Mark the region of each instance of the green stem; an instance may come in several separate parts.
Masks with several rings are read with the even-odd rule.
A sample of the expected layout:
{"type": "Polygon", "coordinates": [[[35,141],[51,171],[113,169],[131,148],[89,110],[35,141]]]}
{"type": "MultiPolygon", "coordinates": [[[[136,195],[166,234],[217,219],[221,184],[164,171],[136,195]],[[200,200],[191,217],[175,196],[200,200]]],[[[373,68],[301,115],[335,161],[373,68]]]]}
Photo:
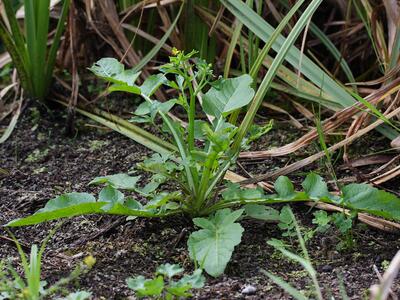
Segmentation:
{"type": "MultiPolygon", "coordinates": [[[[280,203],[297,202],[301,202],[310,201],[309,197],[307,196],[303,198],[289,199],[279,199],[269,198],[265,199],[265,198],[246,200],[238,200],[226,202],[220,202],[212,205],[206,208],[200,212],[200,215],[209,215],[214,212],[221,209],[226,208],[228,208],[240,205],[253,204],[273,204],[280,203]]],[[[320,201],[330,203],[332,202],[326,201],[320,201]]]]}
{"type": "Polygon", "coordinates": [[[18,72],[19,78],[21,82],[22,87],[31,95],[32,88],[31,83],[28,77],[28,66],[24,63],[23,54],[27,50],[23,49],[19,49],[13,42],[13,37],[11,36],[2,20],[0,20],[0,37],[6,49],[10,55],[15,66],[18,72]]]}
{"type": "Polygon", "coordinates": [[[207,196],[206,191],[208,187],[210,177],[212,173],[213,166],[218,155],[219,154],[215,151],[211,151],[205,163],[202,176],[198,194],[198,197],[195,209],[197,210],[201,209],[202,206],[206,200],[208,195],[207,196]]]}
{"type": "MultiPolygon", "coordinates": [[[[194,180],[194,176],[198,175],[192,173],[193,169],[188,164],[189,160],[186,151],[185,147],[182,140],[168,116],[163,113],[163,112],[160,111],[158,112],[165,123],[167,125],[173,136],[180,155],[183,163],[186,175],[187,180],[192,194],[195,196],[197,193],[197,187],[194,180]]],[[[143,94],[141,96],[147,101],[148,101],[150,104],[154,102],[147,96],[143,94]]]]}
{"type": "Polygon", "coordinates": [[[189,151],[195,150],[194,149],[194,127],[196,103],[195,102],[195,96],[192,85],[190,83],[189,85],[190,99],[189,108],[189,112],[188,119],[189,123],[188,128],[188,141],[189,151]]]}

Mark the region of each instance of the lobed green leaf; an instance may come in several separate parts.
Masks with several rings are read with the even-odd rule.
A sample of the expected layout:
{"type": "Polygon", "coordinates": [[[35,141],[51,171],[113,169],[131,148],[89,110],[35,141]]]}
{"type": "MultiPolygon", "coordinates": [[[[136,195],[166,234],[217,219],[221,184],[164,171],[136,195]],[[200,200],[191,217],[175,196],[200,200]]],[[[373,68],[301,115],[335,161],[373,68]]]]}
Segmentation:
{"type": "Polygon", "coordinates": [[[235,222],[242,214],[244,210],[238,210],[233,212],[229,209],[224,209],[216,212],[215,215],[207,219],[203,218],[197,218],[193,220],[195,224],[203,229],[193,232],[190,236],[188,242],[188,246],[191,258],[196,260],[204,269],[209,275],[216,277],[222,274],[231,257],[234,247],[240,243],[242,234],[244,230],[241,225],[235,222]]]}
{"type": "Polygon", "coordinates": [[[237,109],[246,106],[252,99],[254,95],[254,91],[251,87],[253,80],[249,75],[246,74],[239,77],[227,79],[220,79],[212,85],[211,89],[203,96],[203,106],[204,112],[218,118],[222,116],[225,117],[237,109]]]}

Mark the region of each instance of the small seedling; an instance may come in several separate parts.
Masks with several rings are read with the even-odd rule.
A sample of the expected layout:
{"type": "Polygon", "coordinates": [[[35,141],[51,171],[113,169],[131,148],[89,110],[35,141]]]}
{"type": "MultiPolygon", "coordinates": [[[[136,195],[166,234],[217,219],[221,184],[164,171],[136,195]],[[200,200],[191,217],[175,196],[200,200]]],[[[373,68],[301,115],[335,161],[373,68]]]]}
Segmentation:
{"type": "Polygon", "coordinates": [[[291,217],[290,212],[290,207],[288,206],[284,206],[281,211],[279,215],[279,221],[278,226],[282,231],[282,236],[287,237],[292,237],[296,236],[296,230],[295,225],[291,217]]]}
{"type": "Polygon", "coordinates": [[[356,215],[355,213],[348,215],[341,213],[336,213],[329,215],[324,211],[318,211],[314,213],[313,225],[314,224],[318,225],[314,231],[313,229],[313,235],[317,232],[322,233],[326,233],[331,230],[333,225],[337,228],[340,234],[338,236],[340,240],[336,247],[337,250],[352,249],[355,245],[355,243],[352,232],[353,224],[353,220],[356,215]]]}
{"type": "Polygon", "coordinates": [[[314,219],[313,217],[312,223],[317,225],[316,231],[322,233],[326,233],[331,227],[330,223],[332,220],[332,219],[328,214],[326,211],[321,210],[319,211],[314,212],[314,219]]]}
{"type": "Polygon", "coordinates": [[[49,149],[39,150],[41,149],[36,149],[32,152],[31,152],[25,160],[25,162],[32,163],[40,162],[41,161],[45,158],[46,158],[49,152],[49,149]]]}
{"type": "MultiPolygon", "coordinates": [[[[47,282],[41,280],[42,259],[47,243],[54,234],[58,226],[56,226],[50,233],[39,249],[36,244],[32,246],[29,259],[24,252],[20,244],[11,232],[9,233],[16,245],[21,260],[24,273],[23,276],[19,275],[15,269],[10,265],[6,266],[4,261],[0,261],[0,300],[6,299],[29,300],[43,300],[57,293],[65,291],[65,286],[72,281],[87,273],[93,266],[95,262],[94,258],[90,256],[86,257],[83,263],[79,264],[71,273],[68,277],[61,279],[49,287],[47,282]]],[[[83,291],[79,293],[71,294],[64,299],[73,300],[82,300],[87,299],[91,295],[83,291]]]]}
{"type": "Polygon", "coordinates": [[[191,297],[190,289],[195,289],[202,288],[205,282],[205,278],[202,274],[202,270],[198,269],[190,275],[185,275],[177,281],[173,279],[182,273],[185,270],[176,264],[165,264],[158,267],[154,278],[150,279],[140,276],[128,278],[126,281],[129,288],[135,291],[136,296],[140,298],[147,297],[154,299],[162,299],[169,300],[191,297]]]}

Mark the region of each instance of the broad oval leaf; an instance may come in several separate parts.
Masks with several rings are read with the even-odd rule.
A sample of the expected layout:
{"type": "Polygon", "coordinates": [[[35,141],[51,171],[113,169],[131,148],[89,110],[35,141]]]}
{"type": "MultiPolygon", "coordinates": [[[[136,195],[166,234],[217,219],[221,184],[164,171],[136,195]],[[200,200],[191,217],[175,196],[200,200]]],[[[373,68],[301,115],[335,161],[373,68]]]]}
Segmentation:
{"type": "Polygon", "coordinates": [[[107,58],[102,58],[92,65],[93,66],[88,69],[91,71],[97,76],[105,79],[112,78],[121,73],[124,71],[124,65],[117,60],[117,59],[109,57],[105,57],[107,58]]]}
{"type": "Polygon", "coordinates": [[[141,207],[140,203],[130,198],[126,200],[126,203],[122,204],[118,202],[111,206],[109,206],[110,202],[97,201],[93,195],[85,193],[68,193],[57,197],[51,200],[41,209],[31,216],[11,221],[5,226],[14,227],[32,225],[52,220],[69,217],[92,214],[110,214],[130,216],[153,217],[160,216],[157,210],[150,210],[140,209],[141,207]]]}
{"type": "Polygon", "coordinates": [[[108,204],[101,208],[106,211],[107,211],[113,208],[114,205],[118,203],[123,205],[124,201],[124,194],[122,193],[118,190],[113,187],[113,186],[110,185],[105,187],[100,191],[99,196],[99,201],[102,202],[107,202],[108,204]]]}
{"type": "Polygon", "coordinates": [[[235,246],[241,242],[241,237],[244,230],[242,226],[235,222],[242,214],[244,210],[238,210],[233,212],[229,209],[224,209],[216,212],[215,215],[207,219],[203,218],[196,218],[193,220],[195,224],[203,229],[193,232],[190,236],[188,242],[188,246],[191,258],[196,259],[200,266],[210,275],[216,277],[223,274],[224,270],[230,259],[235,246]]]}
{"type": "Polygon", "coordinates": [[[351,184],[346,186],[342,189],[343,197],[343,204],[349,208],[366,212],[389,219],[400,220],[400,199],[393,194],[377,189],[366,184],[351,184]]]}
{"type": "Polygon", "coordinates": [[[275,182],[274,184],[274,188],[278,194],[278,197],[282,199],[292,199],[296,197],[296,193],[293,184],[288,177],[284,176],[279,176],[275,182]]]}
{"type": "Polygon", "coordinates": [[[304,188],[304,192],[313,200],[320,200],[320,199],[325,197],[329,199],[333,196],[329,193],[328,188],[326,183],[321,176],[318,175],[314,173],[309,173],[304,181],[303,180],[302,187],[304,188]]]}
{"type": "MultiPolygon", "coordinates": [[[[137,89],[130,90],[125,86],[136,87],[134,83],[141,73],[133,70],[125,70],[124,65],[120,63],[117,59],[113,58],[102,58],[93,65],[89,70],[93,72],[97,76],[103,79],[111,82],[116,84],[114,91],[118,91],[118,90],[136,93],[137,89]],[[127,90],[124,90],[124,85],[127,90]]],[[[139,92],[140,94],[140,90],[137,86],[139,92]]]]}
{"type": "Polygon", "coordinates": [[[130,175],[123,173],[119,173],[121,174],[116,174],[112,175],[97,177],[92,180],[89,184],[89,185],[96,184],[109,184],[113,186],[114,188],[128,190],[136,190],[136,185],[138,181],[140,178],[140,176],[128,176],[130,175]]]}
{"type": "Polygon", "coordinates": [[[254,95],[254,91],[251,86],[253,80],[251,76],[246,74],[239,77],[227,79],[220,79],[216,82],[213,85],[207,93],[203,97],[203,109],[208,114],[218,118],[222,116],[225,117],[237,109],[246,106],[252,99],[254,95]]]}
{"type": "Polygon", "coordinates": [[[40,223],[65,217],[70,217],[87,214],[98,213],[102,213],[101,207],[107,204],[103,202],[101,203],[97,202],[93,195],[86,193],[67,193],[48,201],[44,208],[40,209],[34,214],[25,218],[17,219],[10,222],[5,226],[13,227],[31,225],[40,223]]]}
{"type": "Polygon", "coordinates": [[[279,211],[271,207],[266,206],[264,205],[252,204],[248,204],[244,206],[247,218],[248,217],[249,217],[260,220],[267,221],[279,221],[279,211]]]}
{"type": "Polygon", "coordinates": [[[99,194],[99,201],[102,202],[119,203],[123,203],[124,199],[124,194],[119,191],[112,186],[110,185],[111,186],[107,186],[102,189],[99,194]]]}

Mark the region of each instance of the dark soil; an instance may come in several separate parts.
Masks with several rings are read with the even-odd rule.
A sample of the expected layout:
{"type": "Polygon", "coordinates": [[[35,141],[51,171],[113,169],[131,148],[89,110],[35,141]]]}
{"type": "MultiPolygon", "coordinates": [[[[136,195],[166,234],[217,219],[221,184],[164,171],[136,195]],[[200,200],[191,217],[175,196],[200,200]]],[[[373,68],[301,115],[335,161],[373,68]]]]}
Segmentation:
{"type": "MultiPolygon", "coordinates": [[[[33,213],[50,199],[64,192],[77,191],[96,191],[86,184],[96,176],[125,172],[150,153],[146,148],[114,132],[86,126],[87,119],[78,119],[79,131],[74,138],[64,136],[65,116],[59,111],[51,115],[43,111],[39,119],[37,108],[29,108],[25,112],[11,138],[0,147],[0,167],[9,173],[0,175],[0,223],[4,224],[11,220],[33,213]]],[[[96,299],[125,299],[134,294],[125,286],[126,277],[141,275],[149,278],[161,263],[180,263],[189,273],[193,267],[186,249],[186,236],[175,245],[182,229],[192,230],[192,222],[183,218],[156,220],[138,219],[126,222],[125,218],[102,216],[88,216],[66,220],[48,245],[44,261],[43,278],[51,283],[68,274],[86,255],[92,254],[98,261],[91,271],[79,280],[78,286],[70,287],[91,291],[96,299]]],[[[241,244],[236,248],[225,275],[216,279],[207,276],[207,286],[195,292],[194,299],[291,299],[288,295],[269,280],[259,270],[267,270],[280,276],[298,288],[308,292],[313,285],[302,268],[284,258],[265,242],[269,239],[282,237],[277,225],[250,221],[244,221],[245,232],[241,244]],[[241,292],[246,285],[252,285],[257,289],[253,295],[246,295],[241,292]]],[[[335,247],[340,240],[334,232],[328,236],[320,235],[309,241],[308,247],[326,297],[331,294],[340,299],[340,283],[342,279],[350,299],[365,299],[370,285],[379,282],[373,268],[375,264],[382,274],[383,268],[400,248],[399,235],[389,234],[358,225],[354,229],[355,248],[338,252],[335,247]]],[[[12,230],[20,242],[30,246],[43,240],[56,223],[49,223],[12,230]]],[[[11,259],[15,262],[19,261],[15,245],[4,239],[7,233],[0,230],[0,259],[11,259]]],[[[259,164],[251,170],[256,175],[286,164],[290,158],[278,158],[259,164]]],[[[312,212],[308,207],[298,205],[293,207],[300,223],[305,230],[311,226],[312,212]]],[[[279,138],[286,143],[285,134],[279,131],[270,135],[267,139],[279,138]]],[[[394,287],[394,292],[400,294],[400,285],[398,280],[394,287]]],[[[256,148],[261,148],[265,140],[261,140],[256,148]]]]}

